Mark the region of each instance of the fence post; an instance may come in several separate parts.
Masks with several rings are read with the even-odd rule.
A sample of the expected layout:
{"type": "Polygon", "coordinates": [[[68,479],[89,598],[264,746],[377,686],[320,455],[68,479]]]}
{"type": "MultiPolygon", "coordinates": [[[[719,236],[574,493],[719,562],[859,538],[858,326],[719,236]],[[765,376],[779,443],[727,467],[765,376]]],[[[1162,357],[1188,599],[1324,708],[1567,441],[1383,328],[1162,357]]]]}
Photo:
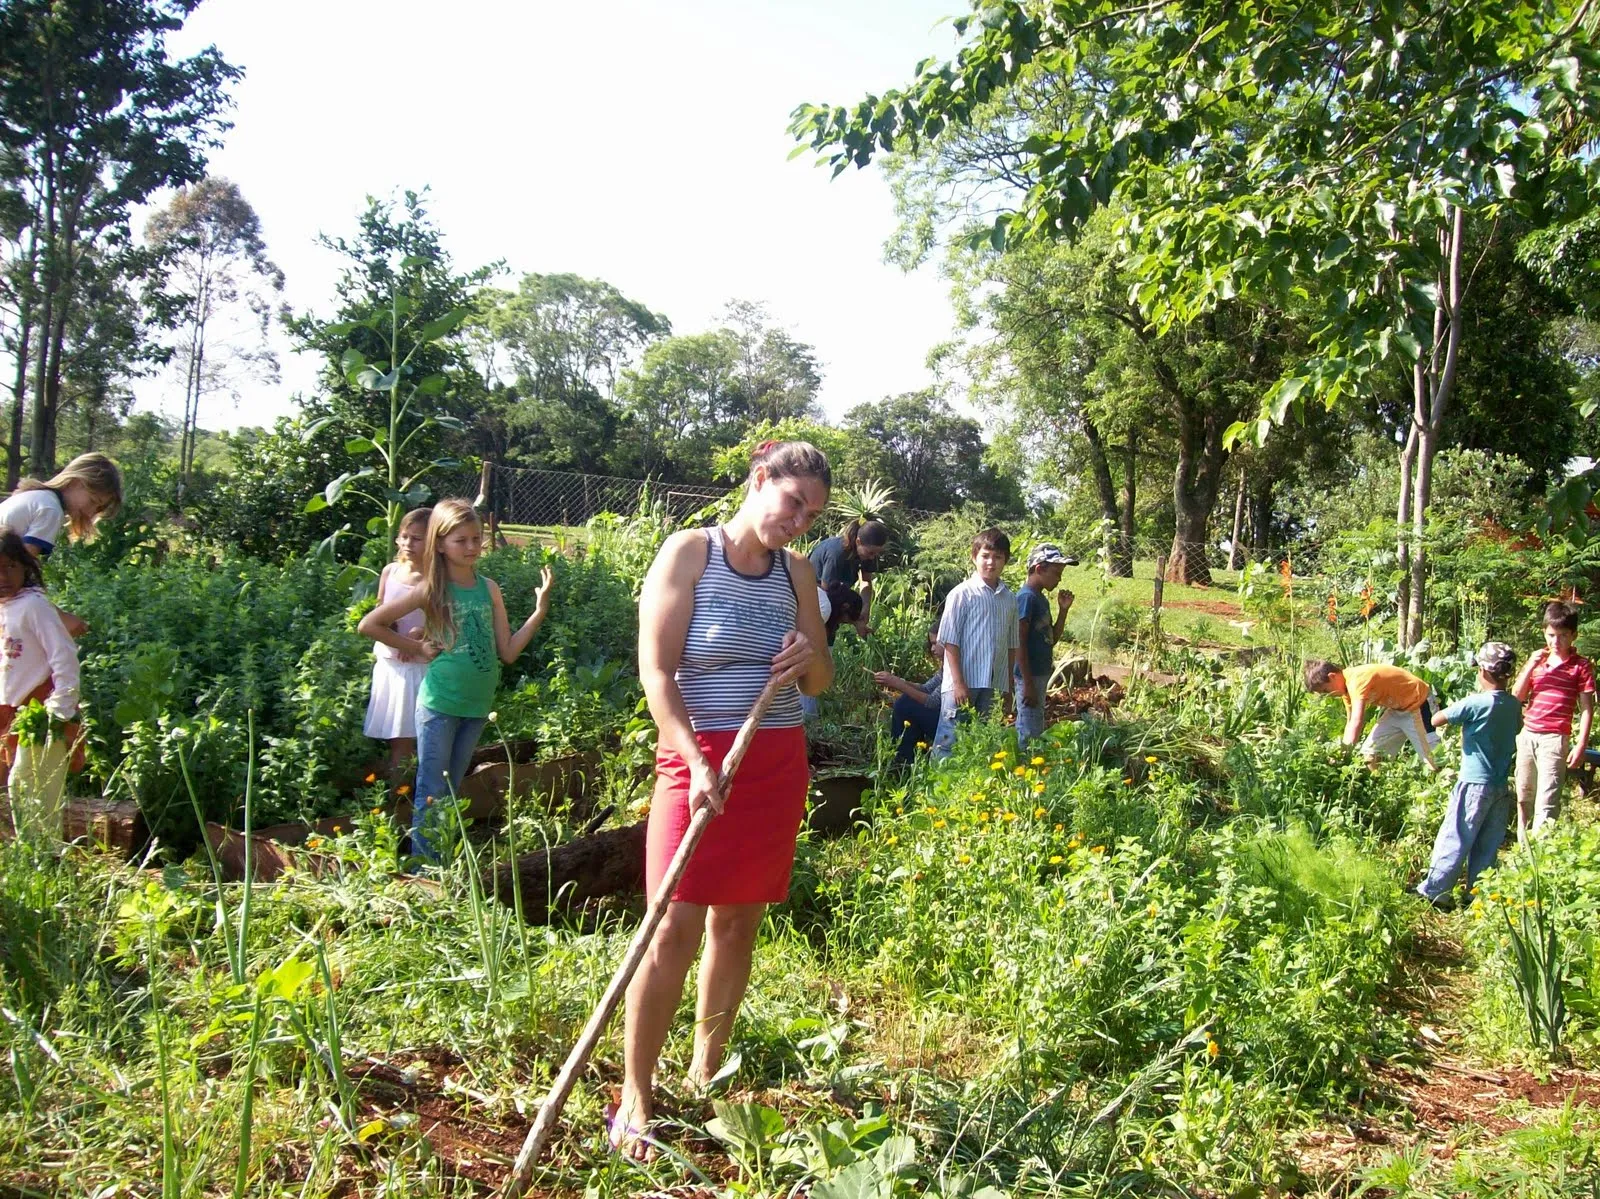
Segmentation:
{"type": "Polygon", "coordinates": [[[1155,573],[1153,583],[1152,625],[1155,631],[1159,633],[1164,590],[1164,576],[1167,564],[1167,556],[1163,553],[1157,555],[1155,562],[1155,573]]]}

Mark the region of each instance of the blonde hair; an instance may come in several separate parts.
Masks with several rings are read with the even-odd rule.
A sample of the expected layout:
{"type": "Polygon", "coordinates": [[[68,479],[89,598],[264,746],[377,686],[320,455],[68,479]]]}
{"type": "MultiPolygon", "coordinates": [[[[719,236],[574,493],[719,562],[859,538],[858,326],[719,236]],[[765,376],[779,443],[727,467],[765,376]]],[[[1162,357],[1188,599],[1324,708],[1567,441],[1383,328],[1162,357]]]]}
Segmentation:
{"type": "Polygon", "coordinates": [[[423,611],[426,637],[446,649],[453,646],[456,632],[453,611],[450,601],[448,567],[442,552],[442,543],[449,534],[464,525],[471,524],[481,530],[482,522],[475,508],[468,500],[448,497],[432,508],[427,531],[424,555],[423,611]]]}
{"type": "MultiPolygon", "coordinates": [[[[432,509],[428,507],[420,507],[407,512],[401,519],[396,530],[397,541],[400,533],[415,525],[422,525],[422,535],[426,540],[427,528],[431,517],[432,509]]],[[[410,564],[405,552],[399,549],[397,544],[394,560],[395,563],[410,564]]]]}
{"type": "Polygon", "coordinates": [[[113,459],[97,451],[76,456],[62,470],[46,481],[29,478],[18,482],[17,491],[48,490],[59,492],[71,483],[80,482],[97,501],[96,510],[90,515],[72,511],[62,504],[71,534],[82,541],[92,539],[98,522],[102,517],[113,515],[120,508],[123,497],[123,483],[121,471],[113,459]]]}

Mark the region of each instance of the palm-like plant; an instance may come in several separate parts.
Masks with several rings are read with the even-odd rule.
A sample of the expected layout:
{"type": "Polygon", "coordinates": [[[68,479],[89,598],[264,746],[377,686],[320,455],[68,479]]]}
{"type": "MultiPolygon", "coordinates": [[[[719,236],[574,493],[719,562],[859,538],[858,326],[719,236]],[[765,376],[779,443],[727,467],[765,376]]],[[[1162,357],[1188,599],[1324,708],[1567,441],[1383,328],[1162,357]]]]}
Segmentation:
{"type": "Polygon", "coordinates": [[[877,520],[887,524],[893,520],[885,514],[896,505],[894,487],[875,479],[870,478],[858,488],[841,487],[834,492],[831,498],[830,508],[837,515],[847,520],[877,520]]]}

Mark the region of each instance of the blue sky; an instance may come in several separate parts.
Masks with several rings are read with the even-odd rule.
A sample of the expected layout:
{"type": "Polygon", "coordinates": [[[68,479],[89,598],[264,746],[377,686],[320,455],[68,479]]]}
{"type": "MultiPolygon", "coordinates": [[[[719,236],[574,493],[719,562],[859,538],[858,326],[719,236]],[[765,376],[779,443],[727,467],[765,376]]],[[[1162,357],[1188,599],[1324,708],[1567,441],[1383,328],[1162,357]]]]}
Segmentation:
{"type": "MultiPolygon", "coordinates": [[[[366,197],[430,185],[434,215],[459,266],[505,259],[509,282],[524,272],[570,272],[606,279],[690,333],[710,326],[730,297],[760,301],[797,337],[815,346],[824,368],[823,404],[835,416],[856,403],[928,384],[925,353],[952,330],[946,286],[932,268],[908,275],[881,260],[894,220],[888,187],[874,169],[831,179],[806,156],[789,162],[788,113],[801,101],[846,103],[906,81],[919,58],[951,52],[955,34],[940,18],[964,10],[964,0],[692,0],[579,4],[338,0],[206,0],[169,47],[179,55],[212,43],[248,73],[235,92],[234,127],[211,169],[237,183],[262,217],[270,252],[287,276],[287,300],[297,309],[329,313],[337,262],[312,242],[318,232],[349,233],[366,197]]],[[[244,386],[239,401],[208,397],[200,421],[211,428],[263,423],[288,410],[290,393],[309,388],[318,364],[283,348],[282,383],[244,386]]],[[[168,378],[138,383],[141,404],[177,410],[179,388],[168,378]]]]}

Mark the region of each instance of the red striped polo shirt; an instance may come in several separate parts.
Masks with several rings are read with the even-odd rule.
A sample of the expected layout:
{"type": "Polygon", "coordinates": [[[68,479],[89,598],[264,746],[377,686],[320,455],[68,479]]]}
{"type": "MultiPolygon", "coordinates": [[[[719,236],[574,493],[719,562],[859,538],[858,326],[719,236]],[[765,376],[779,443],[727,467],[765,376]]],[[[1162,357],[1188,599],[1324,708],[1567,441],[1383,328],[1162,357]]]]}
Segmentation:
{"type": "Polygon", "coordinates": [[[1581,694],[1595,694],[1596,685],[1592,664],[1585,658],[1574,653],[1562,663],[1538,667],[1532,675],[1529,700],[1525,709],[1523,726],[1526,731],[1540,733],[1570,734],[1573,716],[1581,694]]]}

